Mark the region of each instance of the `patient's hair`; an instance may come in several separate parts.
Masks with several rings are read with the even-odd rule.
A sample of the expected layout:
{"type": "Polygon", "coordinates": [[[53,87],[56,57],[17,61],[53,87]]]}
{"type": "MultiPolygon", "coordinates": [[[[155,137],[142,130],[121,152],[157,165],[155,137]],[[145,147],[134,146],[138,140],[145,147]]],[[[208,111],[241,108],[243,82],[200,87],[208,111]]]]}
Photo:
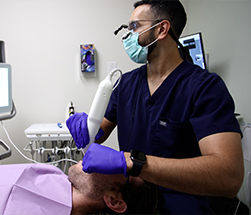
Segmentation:
{"type": "MultiPolygon", "coordinates": [[[[123,198],[127,205],[127,210],[122,214],[156,214],[157,210],[158,210],[158,206],[164,204],[162,197],[157,186],[151,183],[144,181],[141,183],[129,182],[129,178],[128,177],[126,184],[121,188],[121,192],[123,196],[123,198]]],[[[109,208],[107,206],[101,211],[93,214],[103,215],[116,214],[118,214],[109,208]]]]}

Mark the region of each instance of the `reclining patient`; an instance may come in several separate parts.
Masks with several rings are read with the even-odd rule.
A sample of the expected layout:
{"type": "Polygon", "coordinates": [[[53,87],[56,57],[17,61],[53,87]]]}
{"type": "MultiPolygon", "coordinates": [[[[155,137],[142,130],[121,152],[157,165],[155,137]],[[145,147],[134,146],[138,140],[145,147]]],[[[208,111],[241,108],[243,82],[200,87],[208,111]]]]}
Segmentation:
{"type": "Polygon", "coordinates": [[[65,175],[60,169],[52,165],[40,164],[27,164],[5,165],[0,165],[0,214],[5,215],[22,214],[35,215],[43,214],[47,215],[64,214],[105,214],[114,213],[137,214],[150,214],[154,212],[156,208],[158,200],[158,192],[157,187],[142,180],[140,178],[132,177],[125,179],[124,175],[106,175],[94,173],[90,174],[83,172],[81,161],[77,164],[69,167],[69,176],[65,175]]]}

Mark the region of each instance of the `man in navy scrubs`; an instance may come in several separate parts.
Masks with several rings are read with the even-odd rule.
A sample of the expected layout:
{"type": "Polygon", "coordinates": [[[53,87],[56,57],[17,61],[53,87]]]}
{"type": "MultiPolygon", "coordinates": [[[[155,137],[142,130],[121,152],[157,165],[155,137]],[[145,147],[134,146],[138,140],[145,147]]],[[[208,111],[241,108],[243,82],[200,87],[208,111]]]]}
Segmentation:
{"type": "MultiPolygon", "coordinates": [[[[111,149],[111,153],[106,152],[105,147],[98,145],[91,146],[84,157],[83,170],[87,172],[97,172],[109,174],[121,173],[138,176],[145,180],[159,185],[165,197],[166,203],[164,213],[175,214],[208,214],[210,210],[205,196],[217,196],[234,197],[242,184],[243,176],[243,161],[241,143],[241,132],[234,114],[234,102],[221,78],[217,75],[209,72],[181,58],[177,45],[177,40],[180,36],[186,23],[186,14],[182,5],[178,0],[156,1],[144,0],[135,3],[135,9],[131,15],[127,34],[123,39],[124,47],[128,55],[133,61],[144,65],[123,75],[120,83],[112,95],[101,128],[105,134],[96,142],[100,143],[105,140],[116,126],[118,130],[118,139],[121,152],[116,152],[111,149]],[[107,154],[102,154],[103,149],[107,154]]],[[[81,135],[86,129],[86,113],[80,113],[67,120],[67,124],[78,147],[84,147],[87,143],[79,139],[81,135]]]]}

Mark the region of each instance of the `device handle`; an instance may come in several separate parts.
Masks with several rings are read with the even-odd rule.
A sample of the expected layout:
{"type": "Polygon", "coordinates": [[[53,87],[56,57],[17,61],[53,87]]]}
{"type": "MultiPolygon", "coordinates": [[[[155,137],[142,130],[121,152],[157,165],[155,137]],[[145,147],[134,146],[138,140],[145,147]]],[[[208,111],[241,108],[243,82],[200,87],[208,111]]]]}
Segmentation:
{"type": "Polygon", "coordinates": [[[6,152],[2,153],[0,153],[0,160],[2,160],[6,158],[11,156],[11,150],[9,146],[2,140],[0,140],[0,145],[4,147],[6,150],[6,152]]]}
{"type": "Polygon", "coordinates": [[[90,140],[89,144],[86,145],[84,149],[82,149],[83,153],[85,154],[85,153],[91,144],[95,141],[95,137],[98,132],[99,129],[105,114],[112,92],[118,85],[120,81],[122,74],[121,70],[117,69],[114,69],[113,71],[109,73],[107,77],[102,81],[100,83],[97,90],[95,95],[88,115],[87,122],[88,129],[90,140]],[[116,72],[120,72],[120,78],[115,87],[113,87],[112,78],[112,77],[116,72]]]}

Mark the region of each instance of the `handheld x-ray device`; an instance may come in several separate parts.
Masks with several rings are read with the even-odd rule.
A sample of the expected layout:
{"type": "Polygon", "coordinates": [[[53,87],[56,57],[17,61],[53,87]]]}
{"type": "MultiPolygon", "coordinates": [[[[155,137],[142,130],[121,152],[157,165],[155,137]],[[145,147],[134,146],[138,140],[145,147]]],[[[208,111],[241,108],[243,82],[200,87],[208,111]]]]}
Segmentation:
{"type": "Polygon", "coordinates": [[[117,87],[120,81],[122,74],[121,70],[117,69],[114,69],[113,71],[109,73],[107,77],[102,81],[100,83],[97,90],[90,109],[87,120],[87,124],[90,138],[89,143],[84,149],[82,148],[83,153],[85,154],[91,144],[95,142],[95,137],[97,134],[99,130],[104,117],[104,115],[108,105],[112,91],[117,87]],[[120,74],[119,80],[118,80],[116,85],[113,88],[112,77],[116,72],[119,72],[120,74]]]}

